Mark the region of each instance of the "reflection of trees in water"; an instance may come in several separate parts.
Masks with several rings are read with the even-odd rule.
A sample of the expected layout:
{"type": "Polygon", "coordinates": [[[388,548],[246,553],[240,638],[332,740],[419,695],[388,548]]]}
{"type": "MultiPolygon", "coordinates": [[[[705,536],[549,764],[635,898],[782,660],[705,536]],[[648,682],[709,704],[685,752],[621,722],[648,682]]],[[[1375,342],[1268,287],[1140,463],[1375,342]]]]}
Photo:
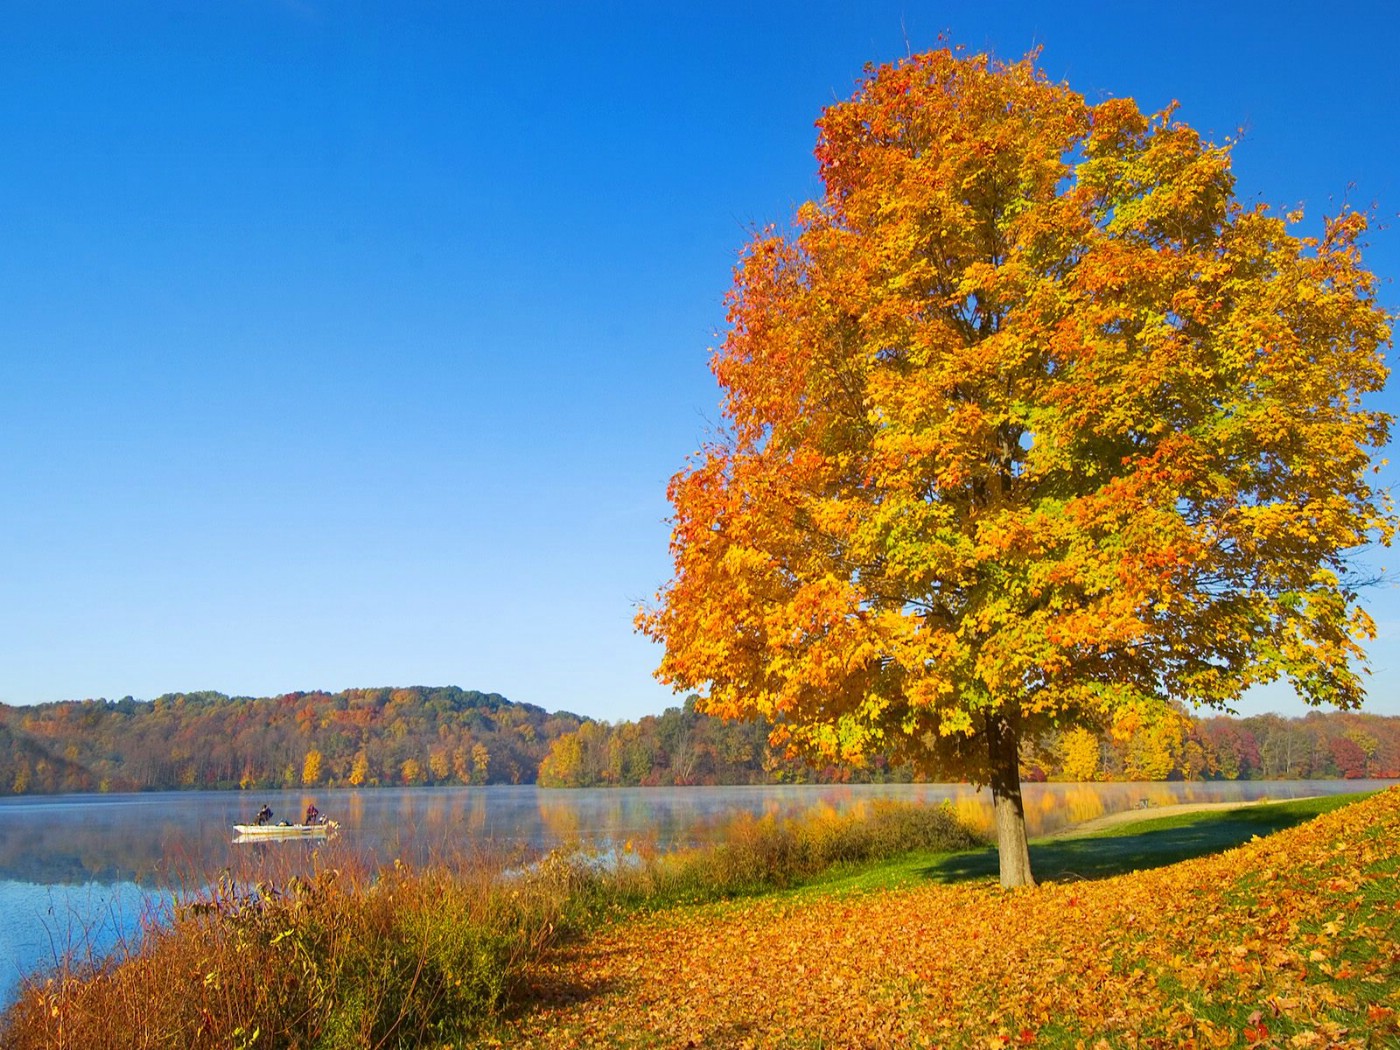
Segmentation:
{"type": "Polygon", "coordinates": [[[434,860],[445,860],[477,848],[483,837],[489,837],[487,799],[481,789],[460,789],[430,790],[426,793],[406,792],[383,809],[365,807],[366,819],[371,823],[376,820],[393,831],[385,839],[393,856],[418,863],[434,860]]]}
{"type": "Polygon", "coordinates": [[[150,851],[126,840],[112,844],[112,848],[95,848],[89,832],[78,836],[71,828],[30,826],[9,831],[0,838],[0,875],[11,880],[40,883],[116,882],[129,877],[142,882],[142,870],[152,867],[150,851]],[[121,855],[121,845],[129,846],[129,856],[124,859],[121,855]]]}
{"type": "Polygon", "coordinates": [[[159,818],[141,820],[121,819],[114,814],[107,819],[91,821],[68,819],[5,821],[5,833],[0,836],[0,876],[21,881],[44,883],[116,882],[132,881],[145,886],[162,883],[171,860],[179,857],[178,851],[172,855],[169,843],[176,833],[176,824],[159,818]]]}
{"type": "Polygon", "coordinates": [[[427,826],[432,827],[445,828],[448,822],[446,818],[448,810],[444,796],[439,794],[430,798],[424,817],[427,826]]]}
{"type": "Polygon", "coordinates": [[[342,811],[345,818],[339,841],[353,843],[366,863],[382,864],[398,859],[411,863],[451,860],[461,856],[495,851],[512,856],[538,840],[539,821],[532,788],[465,788],[377,789],[350,794],[342,811]]]}
{"type": "Polygon", "coordinates": [[[541,792],[538,797],[537,811],[541,824],[550,838],[558,843],[573,843],[579,841],[583,823],[579,808],[567,800],[566,796],[558,792],[541,792]]]}

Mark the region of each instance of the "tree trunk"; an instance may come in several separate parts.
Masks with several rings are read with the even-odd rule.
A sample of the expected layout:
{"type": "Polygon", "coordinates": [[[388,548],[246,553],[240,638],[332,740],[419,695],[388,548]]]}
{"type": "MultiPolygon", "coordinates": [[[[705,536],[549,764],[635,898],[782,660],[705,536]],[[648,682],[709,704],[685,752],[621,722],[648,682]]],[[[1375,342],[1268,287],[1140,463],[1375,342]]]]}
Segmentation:
{"type": "Polygon", "coordinates": [[[1014,722],[1000,714],[989,714],[986,721],[989,753],[990,785],[992,791],[999,858],[1001,887],[1008,888],[1035,885],[1029,859],[1024,810],[1019,772],[1019,734],[1014,722]]]}

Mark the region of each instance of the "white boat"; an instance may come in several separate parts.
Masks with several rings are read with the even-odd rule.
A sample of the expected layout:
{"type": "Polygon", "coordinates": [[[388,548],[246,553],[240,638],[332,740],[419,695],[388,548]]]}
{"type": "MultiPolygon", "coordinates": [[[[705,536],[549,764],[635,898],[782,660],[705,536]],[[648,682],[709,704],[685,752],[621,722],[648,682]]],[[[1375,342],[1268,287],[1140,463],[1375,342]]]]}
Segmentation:
{"type": "Polygon", "coordinates": [[[340,825],[335,821],[330,820],[314,824],[291,824],[287,823],[267,824],[235,824],[234,829],[238,840],[249,839],[277,839],[326,837],[340,825]]]}

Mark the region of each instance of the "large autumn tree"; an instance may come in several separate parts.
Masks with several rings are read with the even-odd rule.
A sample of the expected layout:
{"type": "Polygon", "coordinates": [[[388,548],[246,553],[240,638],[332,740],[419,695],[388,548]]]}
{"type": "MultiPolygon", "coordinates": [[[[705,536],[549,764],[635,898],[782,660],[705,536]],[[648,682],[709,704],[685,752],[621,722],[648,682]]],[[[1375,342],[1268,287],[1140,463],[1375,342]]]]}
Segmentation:
{"type": "Polygon", "coordinates": [[[1169,111],[1147,116],[1127,98],[1093,104],[1037,70],[1033,56],[1012,64],[943,49],[872,71],[853,97],[824,111],[816,150],[825,196],[800,208],[792,232],[762,232],[744,250],[729,298],[729,331],[712,364],[723,391],[723,431],[672,480],[674,576],[638,623],[666,649],[657,675],[678,688],[703,690],[702,709],[726,717],[767,716],[791,745],[847,761],[889,747],[936,775],[969,777],[992,788],[1004,886],[1031,883],[1018,772],[1018,742],[1045,729],[1104,725],[1174,700],[1223,707],[1248,687],[1286,676],[1309,701],[1353,708],[1363,697],[1358,675],[1372,624],[1358,603],[1348,556],[1393,532],[1388,500],[1371,485],[1371,451],[1386,443],[1389,420],[1361,400],[1383,386],[1390,329],[1357,246],[1366,218],[1350,210],[1328,220],[1320,239],[1289,232],[1299,218],[1236,202],[1228,147],[1210,145],[1169,111]]]}

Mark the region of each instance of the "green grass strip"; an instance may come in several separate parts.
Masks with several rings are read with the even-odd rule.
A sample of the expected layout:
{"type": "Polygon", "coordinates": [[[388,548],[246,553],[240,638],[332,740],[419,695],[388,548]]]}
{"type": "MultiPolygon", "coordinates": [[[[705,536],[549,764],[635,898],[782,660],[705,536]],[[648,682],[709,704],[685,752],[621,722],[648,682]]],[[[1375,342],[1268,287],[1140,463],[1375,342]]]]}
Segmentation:
{"type": "MultiPolygon", "coordinates": [[[[1136,820],[1077,835],[1035,840],[1030,847],[1032,868],[1039,881],[1057,881],[1104,878],[1167,865],[1237,847],[1254,838],[1289,828],[1366,797],[1367,792],[1270,803],[1248,803],[1236,808],[1193,811],[1136,820]]],[[[956,853],[920,852],[881,862],[838,869],[805,883],[797,892],[866,892],[903,887],[923,881],[945,883],[998,877],[998,860],[995,846],[956,853]]]]}

